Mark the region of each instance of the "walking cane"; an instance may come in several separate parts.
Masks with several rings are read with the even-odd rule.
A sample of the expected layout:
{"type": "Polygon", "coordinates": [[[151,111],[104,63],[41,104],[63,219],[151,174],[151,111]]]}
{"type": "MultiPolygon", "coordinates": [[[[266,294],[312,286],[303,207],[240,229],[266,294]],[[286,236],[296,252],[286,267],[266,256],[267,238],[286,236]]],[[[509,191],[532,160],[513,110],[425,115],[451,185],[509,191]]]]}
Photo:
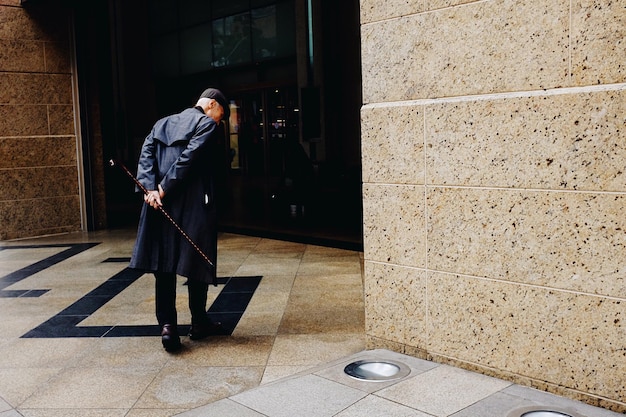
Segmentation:
{"type": "MultiPolygon", "coordinates": [[[[182,229],[175,221],[165,210],[162,206],[159,206],[158,209],[172,224],[178,231],[191,245],[198,253],[210,266],[215,267],[214,263],[207,256],[198,246],[182,229]]],[[[134,182],[144,193],[146,196],[149,192],[127,168],[123,163],[115,161],[114,159],[110,159],[109,163],[112,167],[119,166],[134,182]]],[[[214,280],[213,283],[216,287],[218,281],[214,280]]]]}

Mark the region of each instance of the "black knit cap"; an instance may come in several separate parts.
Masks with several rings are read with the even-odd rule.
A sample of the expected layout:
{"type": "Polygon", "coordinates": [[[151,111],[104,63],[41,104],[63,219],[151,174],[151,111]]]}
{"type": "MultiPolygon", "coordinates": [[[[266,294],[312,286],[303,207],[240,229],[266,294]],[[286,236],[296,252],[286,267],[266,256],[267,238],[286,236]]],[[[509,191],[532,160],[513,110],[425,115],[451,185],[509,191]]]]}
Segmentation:
{"type": "Polygon", "coordinates": [[[224,120],[228,120],[230,113],[229,103],[223,93],[219,90],[214,88],[208,88],[201,94],[200,98],[210,98],[214,99],[221,105],[224,110],[224,120]]]}

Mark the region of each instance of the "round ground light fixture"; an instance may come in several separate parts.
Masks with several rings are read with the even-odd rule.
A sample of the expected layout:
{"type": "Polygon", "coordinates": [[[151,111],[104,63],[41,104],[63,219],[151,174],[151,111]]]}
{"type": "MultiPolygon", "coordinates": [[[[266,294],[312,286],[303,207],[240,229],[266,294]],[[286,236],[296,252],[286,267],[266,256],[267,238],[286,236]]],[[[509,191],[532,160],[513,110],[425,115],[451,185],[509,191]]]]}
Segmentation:
{"type": "Polygon", "coordinates": [[[410,374],[410,367],[398,362],[385,360],[360,360],[349,364],[344,368],[344,372],[351,377],[363,381],[367,381],[380,382],[394,380],[403,378],[410,374]]]}
{"type": "Polygon", "coordinates": [[[507,417],[585,417],[579,414],[568,410],[568,411],[553,409],[549,406],[534,406],[530,407],[525,407],[521,409],[514,410],[507,415],[507,417]]]}

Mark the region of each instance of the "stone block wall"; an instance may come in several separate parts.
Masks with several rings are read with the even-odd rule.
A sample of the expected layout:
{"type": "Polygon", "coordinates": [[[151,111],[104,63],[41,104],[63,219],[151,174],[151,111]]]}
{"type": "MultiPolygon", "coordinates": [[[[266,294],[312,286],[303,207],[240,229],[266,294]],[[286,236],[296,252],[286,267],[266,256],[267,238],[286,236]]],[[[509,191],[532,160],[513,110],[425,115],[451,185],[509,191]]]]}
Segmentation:
{"type": "Polygon", "coordinates": [[[50,16],[54,11],[46,10],[46,18],[39,18],[20,6],[19,0],[0,0],[0,171],[3,179],[0,183],[0,240],[80,230],[81,226],[81,211],[79,193],[79,172],[77,158],[78,152],[74,114],[68,17],[59,9],[58,15],[50,16]]]}
{"type": "Polygon", "coordinates": [[[626,2],[603,0],[467,0],[379,1],[361,0],[361,22],[363,86],[362,129],[366,329],[369,349],[382,347],[467,368],[626,413],[626,151],[626,2]]]}

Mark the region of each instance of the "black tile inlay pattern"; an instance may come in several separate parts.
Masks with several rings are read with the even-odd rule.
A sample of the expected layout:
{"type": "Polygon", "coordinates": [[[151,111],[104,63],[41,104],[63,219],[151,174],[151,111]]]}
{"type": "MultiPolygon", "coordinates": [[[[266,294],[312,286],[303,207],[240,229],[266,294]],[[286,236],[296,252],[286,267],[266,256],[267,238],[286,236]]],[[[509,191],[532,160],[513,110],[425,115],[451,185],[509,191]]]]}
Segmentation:
{"type": "Polygon", "coordinates": [[[56,254],[11,273],[0,278],[0,298],[33,297],[39,297],[50,290],[44,289],[20,290],[4,290],[9,286],[29,277],[34,274],[44,270],[75,255],[91,248],[100,243],[83,243],[81,244],[61,244],[39,245],[28,245],[0,247],[0,250],[23,249],[33,249],[63,247],[69,247],[69,248],[56,254]]]}
{"type": "MultiPolygon", "coordinates": [[[[160,336],[160,328],[156,325],[78,326],[78,324],[87,318],[144,274],[144,272],[126,268],[74,303],[53,317],[22,336],[24,338],[100,337],[119,337],[160,336]]],[[[261,276],[239,277],[220,278],[218,282],[226,283],[207,313],[213,321],[222,322],[223,334],[231,335],[234,330],[260,282],[261,276]]],[[[181,334],[188,334],[189,325],[182,325],[178,327],[181,334]]]]}
{"type": "MultiPolygon", "coordinates": [[[[136,281],[145,272],[125,268],[86,295],[51,318],[22,336],[24,338],[102,337],[158,336],[161,332],[158,325],[101,326],[79,326],[79,324],[136,281]]],[[[249,277],[218,277],[217,282],[224,287],[207,313],[212,320],[222,322],[223,334],[232,334],[261,280],[262,276],[251,276],[249,277]]],[[[68,249],[0,278],[0,297],[38,297],[50,290],[4,290],[9,286],[64,260],[99,244],[99,243],[38,245],[0,247],[0,250],[20,248],[36,249],[50,247],[69,247],[68,249]]],[[[130,262],[128,257],[107,258],[104,262],[130,262]]],[[[178,330],[183,334],[188,333],[190,325],[181,325],[178,330]]]]}

